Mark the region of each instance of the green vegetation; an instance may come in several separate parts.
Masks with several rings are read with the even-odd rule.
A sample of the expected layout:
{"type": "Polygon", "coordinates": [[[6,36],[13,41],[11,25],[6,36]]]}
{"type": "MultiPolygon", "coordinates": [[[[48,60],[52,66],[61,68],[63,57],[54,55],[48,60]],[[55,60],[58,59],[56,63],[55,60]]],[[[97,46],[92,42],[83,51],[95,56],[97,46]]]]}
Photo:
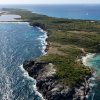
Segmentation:
{"type": "Polygon", "coordinates": [[[23,20],[25,21],[29,21],[31,25],[35,25],[40,26],[47,31],[48,31],[49,39],[48,37],[48,42],[50,45],[50,47],[48,51],[48,55],[41,57],[41,60],[52,62],[57,70],[56,76],[58,79],[58,81],[64,84],[70,85],[74,85],[78,80],[82,80],[85,76],[89,74],[90,72],[89,68],[88,68],[76,61],[78,57],[80,57],[83,51],[82,50],[89,52],[100,52],[100,21],[81,20],[64,19],[60,18],[54,18],[43,15],[32,13],[29,11],[20,10],[12,9],[5,9],[3,10],[10,11],[10,13],[21,15],[23,20]]]}
{"type": "Polygon", "coordinates": [[[44,61],[47,61],[53,63],[54,64],[56,69],[57,69],[56,76],[59,82],[60,82],[66,85],[71,85],[69,86],[76,85],[74,84],[80,80],[82,80],[85,76],[89,74],[89,72],[90,72],[88,68],[87,68],[81,64],[77,63],[75,63],[73,58],[68,56],[53,55],[52,54],[45,56],[44,56],[40,58],[44,61]]]}

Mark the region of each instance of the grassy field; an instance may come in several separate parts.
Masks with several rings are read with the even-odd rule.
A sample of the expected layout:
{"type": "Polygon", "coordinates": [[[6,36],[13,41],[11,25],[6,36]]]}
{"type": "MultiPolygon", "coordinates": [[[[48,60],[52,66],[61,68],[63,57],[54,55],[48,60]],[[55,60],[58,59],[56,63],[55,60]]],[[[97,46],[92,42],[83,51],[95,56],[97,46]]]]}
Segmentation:
{"type": "Polygon", "coordinates": [[[83,53],[82,50],[83,49],[87,52],[100,52],[100,21],[81,20],[75,20],[58,18],[54,18],[43,15],[32,13],[28,11],[11,9],[3,9],[9,11],[12,13],[17,14],[22,16],[22,19],[26,20],[24,21],[29,21],[31,25],[36,25],[41,27],[48,32],[48,40],[47,40],[50,45],[48,52],[49,53],[45,56],[42,56],[41,59],[42,60],[50,62],[52,62],[57,70],[56,76],[59,82],[61,82],[62,84],[71,85],[69,86],[75,85],[78,81],[83,79],[86,75],[90,74],[90,69],[81,64],[76,61],[82,54],[83,53]]]}

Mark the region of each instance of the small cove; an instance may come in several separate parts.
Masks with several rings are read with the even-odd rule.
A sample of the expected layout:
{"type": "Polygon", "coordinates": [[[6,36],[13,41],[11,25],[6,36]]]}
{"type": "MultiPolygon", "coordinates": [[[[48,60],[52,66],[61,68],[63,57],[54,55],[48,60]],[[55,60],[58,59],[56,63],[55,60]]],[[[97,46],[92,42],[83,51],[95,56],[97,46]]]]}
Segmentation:
{"type": "Polygon", "coordinates": [[[95,71],[94,75],[95,74],[93,78],[91,78],[91,85],[90,83],[91,90],[89,94],[89,96],[88,100],[99,100],[100,94],[100,54],[87,54],[87,56],[85,57],[83,57],[83,62],[85,66],[88,66],[94,70],[95,71]]]}

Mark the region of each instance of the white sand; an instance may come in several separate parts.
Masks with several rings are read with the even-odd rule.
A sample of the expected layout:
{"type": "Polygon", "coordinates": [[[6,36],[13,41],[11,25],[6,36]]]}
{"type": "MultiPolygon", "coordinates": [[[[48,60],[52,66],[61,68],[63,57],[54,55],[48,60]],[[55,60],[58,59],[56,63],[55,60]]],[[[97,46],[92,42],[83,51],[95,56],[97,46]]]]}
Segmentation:
{"type": "Polygon", "coordinates": [[[91,53],[87,53],[89,54],[85,54],[87,55],[82,57],[82,62],[85,66],[89,66],[87,62],[88,59],[93,57],[94,56],[95,56],[94,52],[93,54],[91,53]]]}

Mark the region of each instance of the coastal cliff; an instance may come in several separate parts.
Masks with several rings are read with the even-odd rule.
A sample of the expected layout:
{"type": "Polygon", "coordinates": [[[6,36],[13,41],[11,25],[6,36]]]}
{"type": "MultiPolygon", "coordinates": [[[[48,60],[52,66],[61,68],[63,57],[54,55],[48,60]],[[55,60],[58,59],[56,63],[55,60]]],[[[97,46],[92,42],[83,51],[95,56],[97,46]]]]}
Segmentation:
{"type": "MultiPolygon", "coordinates": [[[[38,59],[34,60],[25,61],[23,65],[23,68],[28,72],[29,76],[33,77],[36,81],[37,82],[36,85],[38,90],[43,96],[46,100],[87,100],[87,96],[90,90],[90,85],[89,87],[90,82],[90,78],[94,75],[92,75],[92,71],[89,72],[91,73],[86,74],[83,79],[81,79],[73,86],[69,86],[62,84],[57,80],[59,80],[56,76],[56,70],[58,69],[54,68],[54,67],[53,63],[49,62],[44,60],[45,61],[42,61],[38,59]]],[[[36,27],[40,27],[43,31],[47,31],[47,27],[46,26],[46,25],[41,23],[35,22],[34,23],[30,23],[31,26],[36,27]]],[[[45,51],[48,51],[49,53],[50,44],[48,43],[47,47],[46,47],[45,51]]],[[[84,49],[82,48],[80,48],[84,56],[85,54],[86,56],[86,53],[84,49]]],[[[47,38],[46,41],[50,42],[48,40],[47,38]]],[[[49,37],[48,33],[48,31],[47,34],[49,37]]],[[[89,70],[91,70],[90,68],[89,70]]]]}
{"type": "MultiPolygon", "coordinates": [[[[23,68],[28,72],[29,76],[30,76],[37,80],[35,81],[37,82],[36,85],[38,90],[43,96],[46,100],[87,100],[87,96],[89,92],[90,88],[89,83],[90,85],[90,79],[92,76],[92,71],[88,74],[81,80],[80,80],[73,86],[69,86],[62,84],[59,82],[57,81],[59,80],[56,76],[56,68],[54,68],[55,64],[54,66],[53,63],[46,61],[42,61],[38,59],[36,59],[34,60],[25,61],[23,65],[23,68]]],[[[36,22],[34,23],[30,23],[31,26],[35,27],[39,27],[44,31],[48,30],[47,29],[45,25],[40,23],[36,23],[36,22]]],[[[82,48],[80,48],[84,56],[85,54],[86,56],[86,53],[84,49],[82,48]]],[[[47,46],[45,50],[46,51],[48,52],[49,50],[50,44],[48,45],[47,46]]],[[[45,40],[48,41],[48,39],[45,40]]],[[[48,31],[47,34],[48,36],[48,31]]]]}
{"type": "MultiPolygon", "coordinates": [[[[59,80],[56,76],[56,71],[57,69],[53,67],[55,66],[52,62],[44,61],[46,60],[42,61],[38,59],[39,60],[33,60],[25,61],[23,65],[23,68],[28,72],[29,76],[30,76],[37,80],[35,81],[37,82],[36,85],[38,90],[43,96],[46,100],[87,100],[87,96],[90,90],[90,85],[89,87],[90,81],[91,76],[92,78],[92,71],[91,71],[87,74],[82,79],[78,80],[78,82],[72,86],[67,85],[69,86],[63,84],[59,82],[59,80]]],[[[44,31],[46,31],[48,30],[45,24],[40,23],[36,22],[30,23],[30,25],[34,27],[39,27],[44,31]]],[[[45,40],[48,41],[48,44],[45,50],[49,52],[50,50],[49,51],[50,45],[48,39],[45,40]]],[[[80,48],[82,52],[80,52],[84,54],[82,55],[86,55],[86,53],[84,49],[80,48]]],[[[49,37],[48,33],[47,31],[47,34],[49,37]]]]}
{"type": "Polygon", "coordinates": [[[50,100],[86,100],[86,96],[88,93],[90,88],[89,87],[89,79],[91,76],[91,74],[86,76],[84,79],[79,81],[74,87],[65,86],[61,84],[56,80],[58,80],[56,76],[55,77],[56,69],[54,69],[54,65],[52,63],[43,61],[35,60],[28,60],[30,61],[25,61],[23,65],[24,69],[29,73],[29,75],[35,79],[36,79],[37,83],[36,84],[38,91],[42,94],[45,99],[50,100]]]}

